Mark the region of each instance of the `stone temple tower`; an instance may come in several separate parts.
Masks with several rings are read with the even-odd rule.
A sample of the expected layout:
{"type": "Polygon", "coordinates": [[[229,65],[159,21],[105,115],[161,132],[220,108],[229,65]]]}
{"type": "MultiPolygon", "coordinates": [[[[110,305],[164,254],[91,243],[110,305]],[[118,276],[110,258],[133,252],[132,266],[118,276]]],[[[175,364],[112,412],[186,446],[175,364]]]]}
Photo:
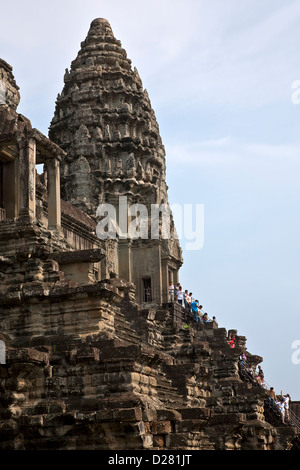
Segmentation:
{"type": "Polygon", "coordinates": [[[178,271],[182,263],[182,256],[171,213],[168,229],[163,228],[162,213],[151,223],[151,209],[156,208],[169,208],[166,180],[165,150],[160,137],[159,128],[147,91],[143,87],[138,71],[132,65],[120,41],[116,39],[107,20],[100,18],[94,20],[76,58],[65,72],[63,89],[57,98],[55,112],[49,130],[49,138],[67,153],[61,164],[61,193],[63,199],[95,218],[100,205],[111,204],[115,209],[117,226],[122,225],[122,237],[118,231],[116,239],[106,239],[106,275],[113,273],[135,284],[140,302],[149,301],[157,303],[167,301],[167,288],[169,281],[178,282],[178,271]],[[136,227],[133,236],[129,236],[129,227],[136,227]],[[158,223],[158,231],[152,228],[158,223]],[[148,219],[144,218],[147,207],[148,219]],[[140,210],[142,204],[144,212],[140,210]]]}

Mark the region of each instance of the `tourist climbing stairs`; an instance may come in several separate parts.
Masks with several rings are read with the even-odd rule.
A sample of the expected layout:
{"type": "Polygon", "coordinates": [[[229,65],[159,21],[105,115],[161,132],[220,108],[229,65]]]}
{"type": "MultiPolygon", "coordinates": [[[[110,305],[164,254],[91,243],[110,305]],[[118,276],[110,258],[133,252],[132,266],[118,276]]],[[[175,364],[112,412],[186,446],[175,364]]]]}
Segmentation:
{"type": "MultiPolygon", "coordinates": [[[[288,416],[285,422],[285,424],[287,424],[293,427],[299,437],[300,435],[300,421],[294,412],[289,407],[288,414],[288,416]]],[[[274,408],[274,412],[279,416],[280,416],[280,412],[275,402],[274,408]]],[[[270,390],[270,386],[269,385],[265,380],[263,385],[266,390],[270,390]]],[[[276,398],[280,401],[281,396],[277,394],[276,398]]]]}

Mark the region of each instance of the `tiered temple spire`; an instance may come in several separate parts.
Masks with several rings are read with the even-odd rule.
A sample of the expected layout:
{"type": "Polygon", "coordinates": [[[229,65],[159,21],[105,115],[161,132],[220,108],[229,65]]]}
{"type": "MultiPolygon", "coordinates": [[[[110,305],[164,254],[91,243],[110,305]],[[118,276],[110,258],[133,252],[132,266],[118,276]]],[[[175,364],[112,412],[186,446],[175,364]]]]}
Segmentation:
{"type": "Polygon", "coordinates": [[[120,192],[133,185],[127,182],[134,178],[136,188],[131,191],[139,195],[139,202],[156,203],[166,202],[165,166],[165,151],[161,141],[158,124],[147,93],[143,88],[142,83],[136,68],[132,69],[131,62],[121,44],[114,36],[108,21],[104,19],[97,19],[92,22],[86,39],[81,44],[81,49],[71,65],[70,71],[66,70],[63,90],[57,99],[55,114],[50,127],[49,137],[67,152],[68,156],[62,164],[62,193],[63,197],[93,215],[99,203],[108,201],[113,188],[115,194],[115,182],[119,180],[120,192]],[[140,190],[141,184],[147,184],[146,197],[140,190]],[[151,183],[151,190],[149,193],[149,183],[151,183]]]}
{"type": "MultiPolygon", "coordinates": [[[[61,164],[62,198],[95,218],[99,204],[106,203],[112,204],[120,213],[120,196],[126,196],[127,207],[137,203],[146,206],[150,213],[152,204],[168,206],[165,161],[165,150],[160,137],[159,128],[147,91],[143,87],[139,74],[132,64],[121,44],[115,37],[108,21],[101,18],[92,22],[86,39],[81,43],[81,48],[71,66],[65,73],[63,90],[57,98],[55,113],[50,126],[49,137],[65,151],[66,155],[61,164]]],[[[175,235],[175,229],[171,215],[170,236],[168,240],[119,240],[107,246],[107,272],[113,271],[120,276],[136,284],[139,298],[143,300],[144,289],[150,285],[152,292],[151,298],[158,302],[167,297],[168,280],[177,281],[179,268],[182,264],[181,249],[175,235]]]]}

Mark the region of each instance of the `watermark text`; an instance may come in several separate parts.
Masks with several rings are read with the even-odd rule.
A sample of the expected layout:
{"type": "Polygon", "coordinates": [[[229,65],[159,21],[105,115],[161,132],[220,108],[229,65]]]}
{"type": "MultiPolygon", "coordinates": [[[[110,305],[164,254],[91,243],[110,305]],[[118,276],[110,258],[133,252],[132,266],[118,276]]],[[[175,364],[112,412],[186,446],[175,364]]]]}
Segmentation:
{"type": "Polygon", "coordinates": [[[129,239],[133,240],[140,239],[145,240],[149,239],[153,240],[158,239],[177,239],[185,242],[185,250],[199,250],[203,248],[204,242],[204,204],[186,204],[182,205],[178,204],[171,205],[167,204],[151,204],[149,209],[145,204],[128,204],[127,196],[120,196],[117,209],[113,204],[106,203],[99,205],[95,214],[99,220],[97,224],[96,232],[98,237],[103,240],[108,239],[129,239]],[[174,219],[176,223],[176,230],[173,220],[174,219]]]}

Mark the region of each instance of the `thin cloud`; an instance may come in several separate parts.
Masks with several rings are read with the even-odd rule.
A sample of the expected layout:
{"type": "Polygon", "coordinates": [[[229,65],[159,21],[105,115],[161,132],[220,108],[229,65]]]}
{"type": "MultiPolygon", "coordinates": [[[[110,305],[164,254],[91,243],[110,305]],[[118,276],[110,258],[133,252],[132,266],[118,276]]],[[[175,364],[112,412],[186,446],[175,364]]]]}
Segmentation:
{"type": "MultiPolygon", "coordinates": [[[[277,100],[286,99],[289,93],[289,87],[292,80],[297,78],[299,72],[300,52],[296,41],[298,37],[298,22],[300,15],[300,6],[298,2],[289,3],[278,8],[271,8],[260,17],[259,4],[255,2],[246,5],[235,14],[232,7],[232,15],[228,17],[228,4],[224,2],[212,15],[208,7],[209,14],[203,9],[204,16],[197,16],[199,34],[187,33],[189,40],[184,50],[179,49],[177,55],[171,56],[165,67],[160,68],[160,94],[158,101],[190,99],[199,104],[203,103],[234,104],[242,108],[257,106],[277,100]],[[166,82],[171,80],[170,67],[176,77],[169,92],[165,93],[166,82]],[[242,27],[240,27],[242,17],[242,27]]],[[[232,6],[237,4],[231,1],[232,6]]]]}
{"type": "Polygon", "coordinates": [[[173,165],[183,161],[194,167],[234,167],[257,168],[259,165],[260,171],[266,168],[271,164],[278,169],[281,165],[287,168],[293,168],[299,172],[300,166],[300,144],[279,144],[279,145],[263,143],[239,142],[228,136],[223,138],[212,140],[173,145],[169,143],[166,148],[167,152],[167,159],[171,160],[173,165]]]}

